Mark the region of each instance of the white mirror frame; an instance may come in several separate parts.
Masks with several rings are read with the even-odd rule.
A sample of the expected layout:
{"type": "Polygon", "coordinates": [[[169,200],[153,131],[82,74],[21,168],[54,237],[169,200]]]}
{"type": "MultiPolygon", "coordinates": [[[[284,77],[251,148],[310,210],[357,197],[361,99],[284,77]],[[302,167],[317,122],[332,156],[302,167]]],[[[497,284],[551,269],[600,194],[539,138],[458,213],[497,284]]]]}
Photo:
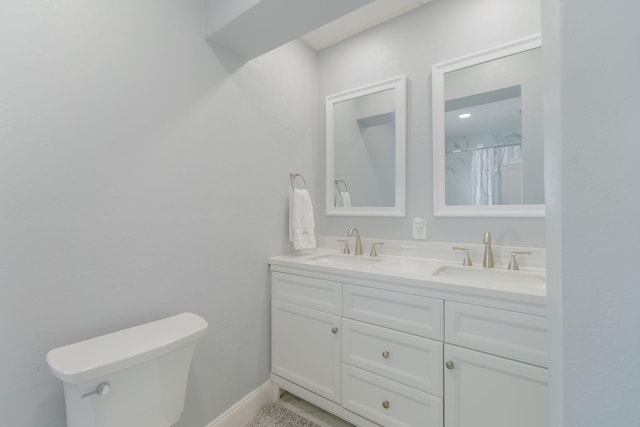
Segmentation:
{"type": "Polygon", "coordinates": [[[326,138],[326,177],[325,182],[326,204],[326,214],[333,216],[378,216],[405,217],[406,179],[406,77],[402,75],[397,77],[327,96],[325,104],[326,138]],[[395,205],[391,207],[364,207],[338,208],[334,206],[334,122],[333,118],[334,106],[337,103],[390,89],[394,89],[395,97],[395,205]]]}
{"type": "Polygon", "coordinates": [[[445,120],[444,77],[446,73],[507,56],[537,48],[542,46],[540,33],[531,36],[455,59],[433,65],[432,70],[433,130],[434,204],[434,215],[441,217],[545,217],[545,205],[524,205],[459,206],[446,205],[445,190],[445,120]]]}

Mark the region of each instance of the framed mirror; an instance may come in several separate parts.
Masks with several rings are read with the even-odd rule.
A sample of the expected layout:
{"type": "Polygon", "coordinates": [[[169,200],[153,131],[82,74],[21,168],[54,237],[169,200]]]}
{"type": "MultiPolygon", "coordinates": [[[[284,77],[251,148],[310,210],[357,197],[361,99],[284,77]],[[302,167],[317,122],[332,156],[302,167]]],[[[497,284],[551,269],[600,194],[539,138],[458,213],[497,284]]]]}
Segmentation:
{"type": "Polygon", "coordinates": [[[433,97],[434,210],[435,216],[534,217],[544,216],[544,158],[541,41],[540,35],[534,35],[514,42],[434,65],[432,69],[433,97]]]}
{"type": "Polygon", "coordinates": [[[405,216],[406,144],[406,80],[403,75],[390,79],[332,95],[326,97],[326,215],[363,216],[405,216]]]}

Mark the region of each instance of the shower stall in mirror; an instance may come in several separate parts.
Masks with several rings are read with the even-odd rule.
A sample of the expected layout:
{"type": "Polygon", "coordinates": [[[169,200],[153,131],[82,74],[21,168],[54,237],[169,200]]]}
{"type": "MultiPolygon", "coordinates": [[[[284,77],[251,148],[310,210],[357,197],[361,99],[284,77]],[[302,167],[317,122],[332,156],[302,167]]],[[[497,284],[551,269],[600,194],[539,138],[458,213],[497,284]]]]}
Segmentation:
{"type": "Polygon", "coordinates": [[[436,216],[544,216],[544,200],[543,157],[544,147],[542,113],[541,45],[539,35],[530,37],[433,66],[434,162],[434,211],[436,216]]]}

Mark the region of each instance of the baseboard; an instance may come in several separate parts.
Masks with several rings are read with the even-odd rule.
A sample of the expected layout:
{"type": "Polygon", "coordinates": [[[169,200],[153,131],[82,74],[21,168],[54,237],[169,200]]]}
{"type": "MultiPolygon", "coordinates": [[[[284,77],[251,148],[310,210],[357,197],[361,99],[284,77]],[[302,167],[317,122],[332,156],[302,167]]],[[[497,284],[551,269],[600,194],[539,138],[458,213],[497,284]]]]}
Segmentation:
{"type": "Polygon", "coordinates": [[[269,380],[259,387],[244,397],[205,427],[237,427],[242,426],[246,423],[262,408],[277,400],[278,387],[269,380]]]}

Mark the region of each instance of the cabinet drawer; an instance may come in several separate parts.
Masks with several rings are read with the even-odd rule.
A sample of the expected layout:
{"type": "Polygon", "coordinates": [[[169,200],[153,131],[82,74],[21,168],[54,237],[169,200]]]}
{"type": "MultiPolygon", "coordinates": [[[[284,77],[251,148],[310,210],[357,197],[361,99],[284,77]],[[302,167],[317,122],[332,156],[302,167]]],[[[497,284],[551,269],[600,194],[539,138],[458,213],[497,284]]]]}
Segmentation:
{"type": "Polygon", "coordinates": [[[443,335],[442,326],[443,300],[382,290],[354,285],[344,284],[343,289],[343,315],[346,317],[430,338],[441,340],[443,335]]]}
{"type": "Polygon", "coordinates": [[[445,342],[482,351],[542,366],[547,366],[547,321],[546,317],[460,303],[447,301],[445,307],[445,342]]]}
{"type": "Polygon", "coordinates": [[[341,303],[342,299],[341,288],[341,284],[338,282],[283,273],[277,272],[272,272],[272,297],[273,299],[324,312],[339,315],[341,314],[341,303]]]}
{"type": "Polygon", "coordinates": [[[348,365],[343,364],[343,396],[342,403],[345,408],[386,427],[425,427],[442,426],[443,420],[443,404],[442,399],[348,365]]]}
{"type": "Polygon", "coordinates": [[[442,342],[392,330],[348,319],[343,319],[342,326],[343,333],[342,356],[343,362],[369,371],[395,381],[437,396],[442,396],[443,360],[443,346],[442,342]]]}

